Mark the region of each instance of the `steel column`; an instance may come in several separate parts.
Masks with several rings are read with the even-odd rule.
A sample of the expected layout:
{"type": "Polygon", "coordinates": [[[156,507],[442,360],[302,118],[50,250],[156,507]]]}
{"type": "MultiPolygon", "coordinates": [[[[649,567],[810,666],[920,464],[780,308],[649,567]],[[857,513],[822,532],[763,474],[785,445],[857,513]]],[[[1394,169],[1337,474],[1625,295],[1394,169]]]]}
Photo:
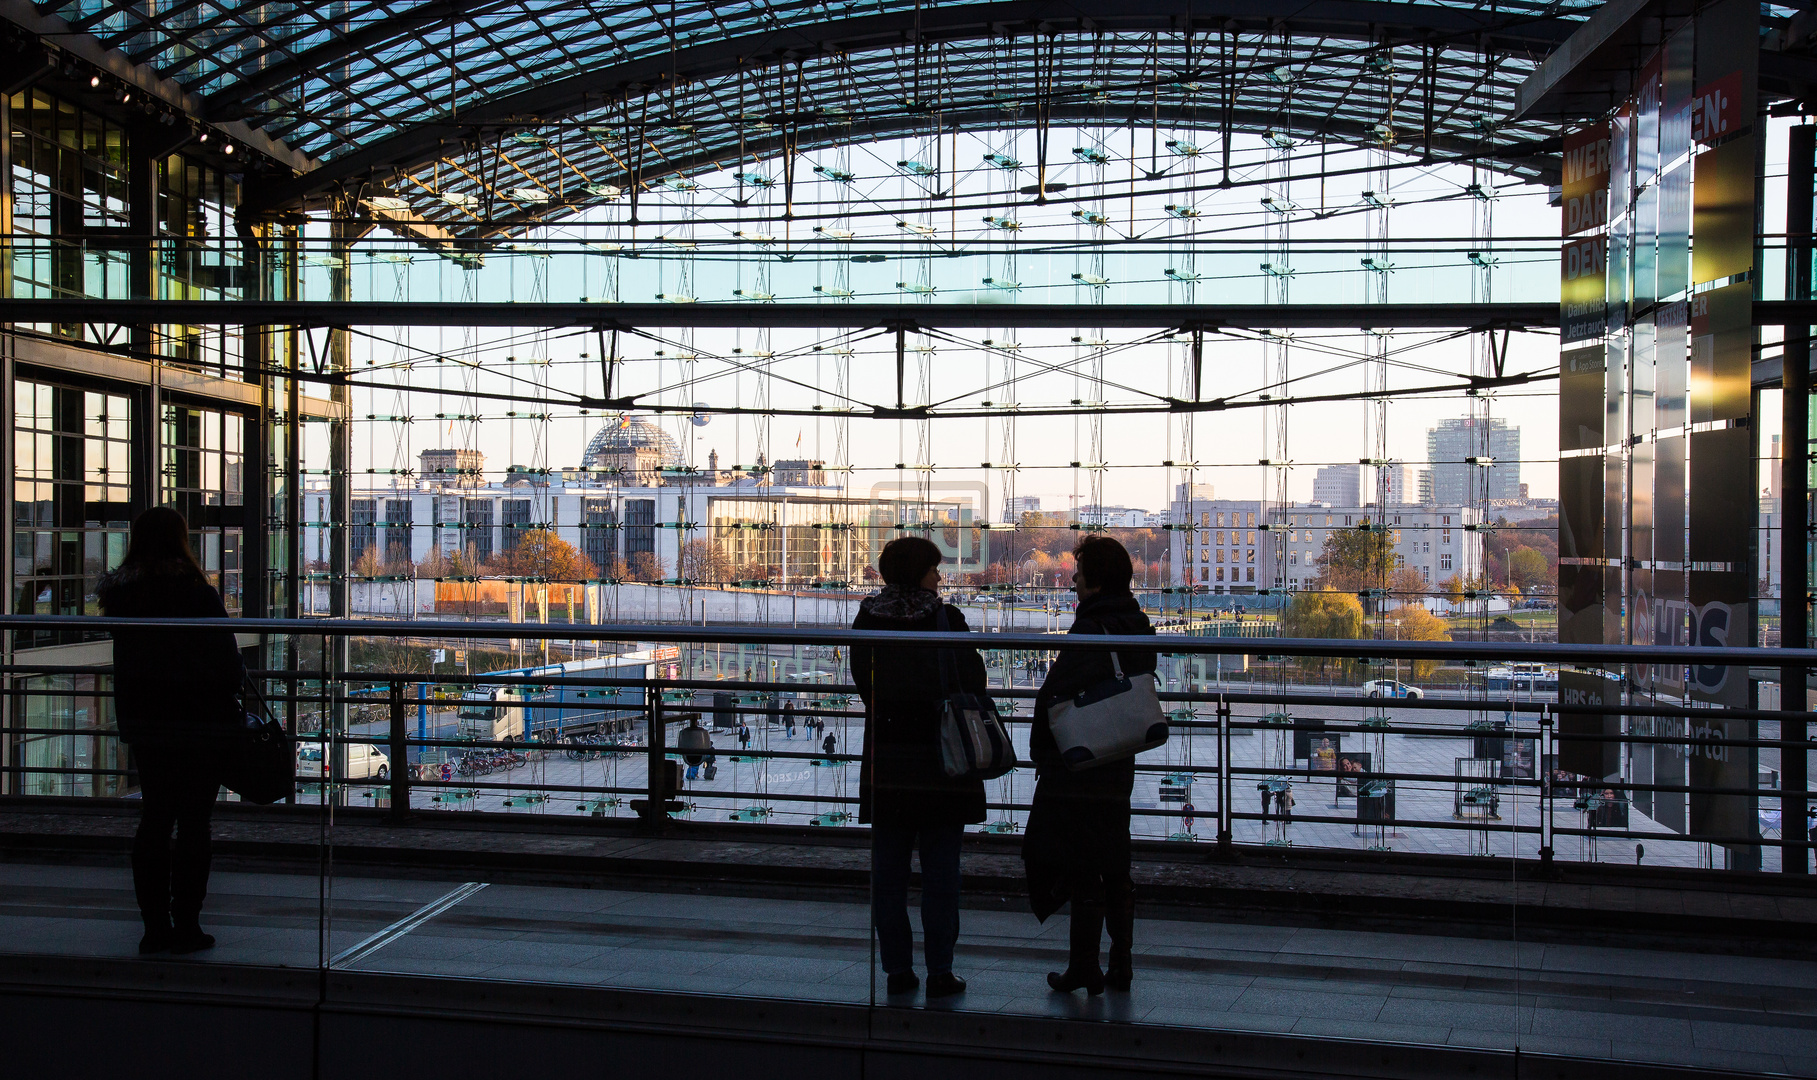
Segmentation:
{"type": "MultiPolygon", "coordinates": [[[[1809,484],[1808,480],[1811,325],[1787,324],[1784,341],[1781,454],[1780,605],[1782,647],[1802,648],[1809,640],[1808,566],[1809,484]]],[[[1817,159],[1817,125],[1796,126],[1789,132],[1786,227],[1787,237],[1787,299],[1793,301],[1812,299],[1814,164],[1817,159]]],[[[1782,754],[1781,787],[1786,794],[1781,797],[1782,840],[1806,839],[1807,752],[1788,747],[1782,754]]],[[[1789,713],[1804,710],[1808,672],[1803,666],[1787,665],[1781,668],[1781,708],[1789,713]]],[[[1802,849],[1782,849],[1782,870],[1789,874],[1806,874],[1809,855],[1802,849]]],[[[1781,721],[1783,740],[1804,740],[1807,723],[1788,717],[1781,721]]]]}

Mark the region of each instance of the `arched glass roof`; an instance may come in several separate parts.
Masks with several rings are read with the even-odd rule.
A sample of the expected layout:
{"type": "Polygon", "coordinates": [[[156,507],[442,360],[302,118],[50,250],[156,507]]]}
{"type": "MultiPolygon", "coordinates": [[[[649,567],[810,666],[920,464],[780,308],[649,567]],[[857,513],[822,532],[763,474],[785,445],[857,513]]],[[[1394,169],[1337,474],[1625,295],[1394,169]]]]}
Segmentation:
{"type": "Polygon", "coordinates": [[[343,0],[320,4],[74,0],[39,6],[204,100],[203,121],[241,120],[324,163],[319,170],[247,195],[270,208],[316,198],[346,182],[376,182],[425,216],[468,231],[476,220],[529,220],[569,212],[631,182],[867,136],[1051,122],[1144,123],[1255,131],[1274,129],[1338,142],[1387,144],[1418,155],[1477,155],[1516,175],[1545,179],[1553,169],[1543,125],[1500,125],[1520,81],[1598,5],[1591,1],[1435,3],[1418,0],[1312,0],[1285,9],[1255,0],[1093,0],[1069,3],[780,0],[653,4],[554,0],[343,0]],[[545,193],[513,201],[501,193],[514,188],[545,193]]]}

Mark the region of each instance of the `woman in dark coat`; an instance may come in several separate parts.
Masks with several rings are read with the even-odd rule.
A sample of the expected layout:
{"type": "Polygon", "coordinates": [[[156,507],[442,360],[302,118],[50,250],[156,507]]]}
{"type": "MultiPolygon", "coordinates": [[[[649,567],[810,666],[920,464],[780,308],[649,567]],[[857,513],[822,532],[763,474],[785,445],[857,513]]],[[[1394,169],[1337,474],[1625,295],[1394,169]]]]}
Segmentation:
{"type": "MultiPolygon", "coordinates": [[[[983,696],[987,687],[985,667],[977,650],[855,646],[850,651],[851,672],[867,710],[861,764],[859,821],[872,825],[873,920],[889,994],[908,993],[920,985],[912,965],[912,938],[907,905],[911,853],[919,848],[922,879],[921,913],[929,999],[963,993],[966,984],[951,971],[959,930],[960,852],[964,825],[986,820],[983,781],[947,778],[937,744],[943,700],[939,653],[945,651],[953,659],[959,689],[983,696]]],[[[969,630],[961,612],[938,596],[940,550],[926,538],[902,537],[886,545],[878,561],[885,588],[862,601],[854,630],[936,631],[943,610],[947,631],[969,630]]]]}
{"type": "MultiPolygon", "coordinates": [[[[120,631],[113,633],[115,708],[121,739],[131,747],[141,787],[141,818],[132,849],[134,886],[145,929],[139,952],[191,953],[212,947],[215,940],[198,925],[211,864],[210,818],[222,779],[225,740],[244,722],[238,696],[246,672],[233,635],[224,631],[188,633],[166,630],[120,631]]],[[[103,614],[108,617],[227,618],[222,600],[197,563],[189,546],[187,521],[174,509],[156,506],[134,520],[123,564],[103,578],[96,590],[103,614]]]]}
{"type": "MultiPolygon", "coordinates": [[[[1074,773],[1063,764],[1047,716],[1053,702],[1115,677],[1106,651],[1060,650],[1037,696],[1029,748],[1039,773],[1023,847],[1032,908],[1042,922],[1070,900],[1072,913],[1068,970],[1047,975],[1052,989],[1068,992],[1082,987],[1094,995],[1108,986],[1126,991],[1132,978],[1133,886],[1130,870],[1130,803],[1135,773],[1133,757],[1074,773]],[[1107,926],[1112,940],[1107,971],[1098,967],[1100,935],[1107,926]]],[[[1093,536],[1077,547],[1074,581],[1079,601],[1071,634],[1153,635],[1154,630],[1130,591],[1132,567],[1128,552],[1115,539],[1093,536]]],[[[1152,648],[1131,648],[1117,653],[1124,675],[1155,672],[1157,655],[1152,648]]]]}

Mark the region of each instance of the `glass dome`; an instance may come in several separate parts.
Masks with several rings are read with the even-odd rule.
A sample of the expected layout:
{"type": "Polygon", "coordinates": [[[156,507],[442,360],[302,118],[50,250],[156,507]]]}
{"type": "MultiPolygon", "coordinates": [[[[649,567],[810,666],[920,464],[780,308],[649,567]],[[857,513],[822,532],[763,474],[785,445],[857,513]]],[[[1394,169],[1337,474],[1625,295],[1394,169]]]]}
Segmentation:
{"type": "Polygon", "coordinates": [[[583,464],[592,465],[599,454],[606,451],[652,448],[660,452],[662,465],[680,465],[682,461],[680,447],[675,438],[645,417],[627,415],[611,420],[594,435],[586,447],[583,457],[583,464]]]}

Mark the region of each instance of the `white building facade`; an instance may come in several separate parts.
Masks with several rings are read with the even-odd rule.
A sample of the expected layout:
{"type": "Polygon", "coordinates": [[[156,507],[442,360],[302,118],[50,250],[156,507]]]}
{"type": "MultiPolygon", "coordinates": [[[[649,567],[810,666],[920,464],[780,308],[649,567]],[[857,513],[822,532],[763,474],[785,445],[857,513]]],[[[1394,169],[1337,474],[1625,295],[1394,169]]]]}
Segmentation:
{"type": "Polygon", "coordinates": [[[1379,523],[1390,531],[1396,567],[1411,568],[1433,587],[1454,576],[1470,577],[1482,571],[1482,533],[1477,529],[1482,517],[1475,508],[1461,507],[1298,505],[1270,512],[1286,533],[1285,560],[1276,585],[1292,591],[1311,587],[1316,579],[1326,537],[1336,531],[1360,528],[1365,522],[1379,523]]]}
{"type": "Polygon", "coordinates": [[[1255,500],[1180,498],[1174,501],[1167,526],[1170,530],[1169,548],[1172,583],[1176,586],[1201,586],[1211,593],[1251,594],[1270,587],[1274,576],[1274,546],[1266,529],[1262,502],[1255,500]]]}

